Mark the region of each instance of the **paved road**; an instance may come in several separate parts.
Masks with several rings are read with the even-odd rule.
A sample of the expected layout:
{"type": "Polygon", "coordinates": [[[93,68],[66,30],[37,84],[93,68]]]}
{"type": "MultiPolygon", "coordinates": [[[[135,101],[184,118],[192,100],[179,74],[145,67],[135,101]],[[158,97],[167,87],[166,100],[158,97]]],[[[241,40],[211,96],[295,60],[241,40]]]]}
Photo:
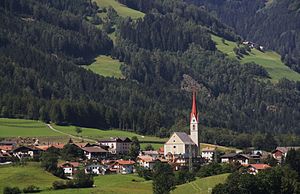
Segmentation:
{"type": "Polygon", "coordinates": [[[46,124],[47,126],[48,127],[55,132],[63,134],[68,136],[74,139],[78,139],[86,141],[91,142],[97,143],[98,142],[92,139],[86,138],[75,136],[74,135],[63,132],[56,129],[52,126],[50,125],[52,124],[46,124]]]}

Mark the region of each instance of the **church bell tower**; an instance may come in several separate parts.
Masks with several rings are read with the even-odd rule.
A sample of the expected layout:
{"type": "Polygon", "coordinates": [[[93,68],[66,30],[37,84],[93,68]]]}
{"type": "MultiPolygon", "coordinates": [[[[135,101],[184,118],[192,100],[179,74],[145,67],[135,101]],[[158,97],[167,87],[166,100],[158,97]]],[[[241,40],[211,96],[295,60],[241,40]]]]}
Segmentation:
{"type": "Polygon", "coordinates": [[[192,110],[190,116],[190,137],[197,146],[198,148],[200,144],[199,139],[198,122],[198,116],[196,102],[196,95],[195,91],[193,91],[192,104],[192,110]]]}

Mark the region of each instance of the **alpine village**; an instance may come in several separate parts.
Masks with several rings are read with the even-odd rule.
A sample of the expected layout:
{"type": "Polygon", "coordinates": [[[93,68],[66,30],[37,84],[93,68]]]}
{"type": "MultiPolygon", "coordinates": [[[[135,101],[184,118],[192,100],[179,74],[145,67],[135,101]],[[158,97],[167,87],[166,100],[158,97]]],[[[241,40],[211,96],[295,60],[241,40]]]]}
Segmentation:
{"type": "Polygon", "coordinates": [[[300,194],[300,0],[295,0],[0,0],[0,193],[7,194],[33,193],[52,194],[234,194],[300,194]]]}

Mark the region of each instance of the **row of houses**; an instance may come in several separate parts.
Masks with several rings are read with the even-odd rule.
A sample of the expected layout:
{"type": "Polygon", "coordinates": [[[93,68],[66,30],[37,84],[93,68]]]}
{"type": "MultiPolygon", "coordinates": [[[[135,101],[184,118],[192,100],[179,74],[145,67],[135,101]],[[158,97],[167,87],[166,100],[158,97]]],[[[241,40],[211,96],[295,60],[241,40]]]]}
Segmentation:
{"type": "Polygon", "coordinates": [[[68,161],[58,164],[58,168],[59,167],[63,169],[64,173],[67,177],[72,177],[80,168],[84,169],[86,174],[94,174],[98,175],[102,174],[102,175],[114,173],[127,174],[133,173],[134,169],[135,161],[131,160],[125,160],[119,159],[121,160],[106,160],[98,161],[74,162],[70,162],[68,161]]]}

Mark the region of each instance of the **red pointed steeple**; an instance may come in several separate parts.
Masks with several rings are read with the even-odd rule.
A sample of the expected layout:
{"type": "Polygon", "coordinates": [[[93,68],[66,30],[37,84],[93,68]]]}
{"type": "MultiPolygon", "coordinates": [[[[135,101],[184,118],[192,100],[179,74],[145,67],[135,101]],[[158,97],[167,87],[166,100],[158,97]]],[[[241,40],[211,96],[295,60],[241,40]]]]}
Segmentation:
{"type": "Polygon", "coordinates": [[[198,122],[197,110],[196,101],[196,93],[197,92],[193,91],[192,104],[192,109],[190,117],[191,121],[193,116],[194,117],[195,117],[198,122]]]}

